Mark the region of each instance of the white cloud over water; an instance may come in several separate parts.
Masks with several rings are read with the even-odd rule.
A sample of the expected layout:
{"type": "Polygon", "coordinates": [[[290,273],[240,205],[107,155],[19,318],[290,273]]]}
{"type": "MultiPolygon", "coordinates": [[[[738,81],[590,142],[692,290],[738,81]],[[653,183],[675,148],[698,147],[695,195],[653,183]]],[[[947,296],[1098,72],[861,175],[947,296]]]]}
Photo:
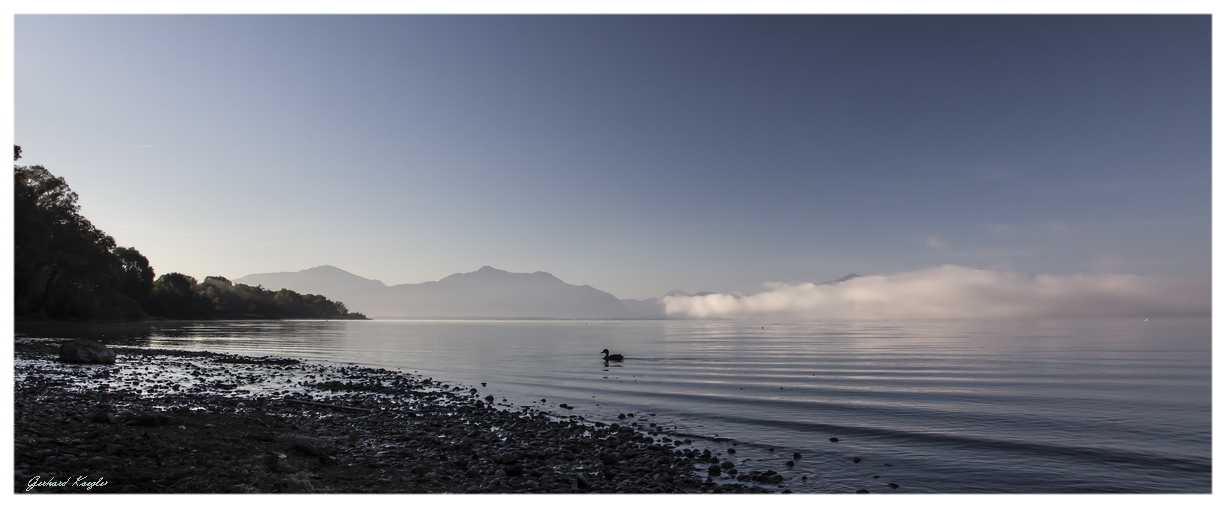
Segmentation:
{"type": "Polygon", "coordinates": [[[823,318],[949,318],[1163,316],[1208,316],[1210,312],[1210,286],[1208,281],[1201,282],[1121,274],[1082,274],[1063,276],[1023,274],[946,265],[907,273],[862,277],[832,285],[766,283],[767,291],[747,296],[720,294],[686,297],[666,297],[662,299],[668,315],[679,317],[729,317],[758,315],[787,316],[806,319],[823,318]]]}

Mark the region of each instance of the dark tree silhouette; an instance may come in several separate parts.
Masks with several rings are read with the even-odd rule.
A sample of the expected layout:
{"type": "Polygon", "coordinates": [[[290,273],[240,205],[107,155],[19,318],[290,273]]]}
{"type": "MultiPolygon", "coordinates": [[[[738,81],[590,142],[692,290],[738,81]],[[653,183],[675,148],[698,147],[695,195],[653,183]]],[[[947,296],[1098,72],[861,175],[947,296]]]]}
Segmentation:
{"type": "Polygon", "coordinates": [[[149,309],[150,314],[156,316],[177,319],[203,319],[209,317],[206,311],[208,304],[196,295],[197,280],[193,277],[176,272],[163,275],[154,282],[152,290],[152,299],[149,309]]]}
{"type": "Polygon", "coordinates": [[[56,177],[41,166],[14,166],[15,183],[14,226],[15,311],[17,316],[66,320],[137,319],[145,317],[138,304],[121,291],[123,263],[112,251],[116,246],[113,238],[99,230],[79,214],[78,197],[61,177],[56,177]]]}
{"type": "Polygon", "coordinates": [[[192,277],[177,273],[160,276],[154,284],[152,299],[149,311],[151,315],[175,319],[231,319],[254,318],[325,319],[366,319],[362,314],[349,312],[343,303],[331,301],[320,295],[304,295],[285,289],[274,291],[242,284],[235,284],[222,276],[209,276],[199,283],[192,277]]]}
{"type": "MultiPolygon", "coordinates": [[[[239,318],[297,318],[364,319],[364,315],[349,312],[343,304],[318,295],[302,295],[289,290],[271,291],[232,282],[224,277],[210,276],[199,282],[194,278],[180,273],[169,273],[157,278],[147,258],[134,248],[117,247],[113,238],[98,229],[79,213],[78,196],[62,177],[54,176],[42,166],[15,166],[15,224],[14,279],[15,313],[17,318],[85,321],[146,319],[149,315],[178,319],[239,318]]],[[[15,159],[20,158],[21,147],[14,145],[15,159]]]]}
{"type": "Polygon", "coordinates": [[[120,260],[122,269],[121,286],[122,292],[145,308],[149,303],[154,283],[154,271],[150,265],[147,258],[134,248],[118,247],[112,251],[120,260]]]}

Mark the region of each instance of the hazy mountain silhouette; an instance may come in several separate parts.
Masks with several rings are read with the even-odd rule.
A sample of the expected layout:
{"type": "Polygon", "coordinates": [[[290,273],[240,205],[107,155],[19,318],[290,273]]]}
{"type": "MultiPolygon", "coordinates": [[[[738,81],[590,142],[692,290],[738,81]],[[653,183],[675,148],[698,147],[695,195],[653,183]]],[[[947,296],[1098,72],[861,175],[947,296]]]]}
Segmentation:
{"type": "Polygon", "coordinates": [[[377,280],[366,279],[332,266],[324,265],[296,272],[284,272],[248,275],[233,282],[251,285],[262,285],[268,289],[276,290],[282,288],[303,292],[296,288],[301,288],[311,294],[318,294],[326,296],[336,295],[334,299],[350,295],[382,291],[389,287],[377,280]]]}
{"type": "Polygon", "coordinates": [[[235,281],[250,285],[261,285],[270,289],[286,288],[294,291],[320,294],[345,303],[347,307],[373,317],[432,318],[619,318],[644,317],[637,312],[632,312],[614,296],[586,285],[580,286],[568,284],[546,272],[512,273],[486,266],[474,272],[453,274],[437,281],[389,286],[377,280],[366,279],[331,266],[321,266],[301,271],[249,275],[235,281]]]}
{"type": "MultiPolygon", "coordinates": [[[[273,290],[284,288],[304,294],[318,294],[345,304],[348,309],[373,317],[392,318],[527,318],[592,319],[607,318],[658,319],[666,317],[660,298],[642,299],[621,299],[587,285],[579,286],[566,283],[546,272],[512,273],[485,266],[474,272],[453,274],[436,281],[388,286],[380,281],[361,277],[332,266],[325,265],[299,271],[247,275],[234,281],[273,290]]],[[[688,293],[675,289],[663,296],[685,297],[715,294],[710,292],[688,293]]],[[[861,276],[854,273],[820,285],[838,284],[861,276]]]]}
{"type": "Polygon", "coordinates": [[[652,298],[643,300],[629,299],[621,299],[620,301],[626,310],[629,317],[640,319],[662,319],[667,317],[665,313],[664,306],[657,298],[652,298]]]}
{"type": "Polygon", "coordinates": [[[817,284],[818,285],[831,285],[836,284],[847,281],[852,279],[861,277],[859,274],[851,273],[841,278],[817,284]]]}

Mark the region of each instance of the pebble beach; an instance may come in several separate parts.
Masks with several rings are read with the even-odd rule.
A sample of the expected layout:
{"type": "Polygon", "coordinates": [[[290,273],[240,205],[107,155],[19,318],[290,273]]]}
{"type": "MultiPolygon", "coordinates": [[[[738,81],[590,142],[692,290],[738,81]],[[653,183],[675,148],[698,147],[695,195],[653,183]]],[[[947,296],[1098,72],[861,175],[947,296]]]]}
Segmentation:
{"type": "Polygon", "coordinates": [[[18,339],[15,344],[15,492],[130,493],[788,493],[775,471],[738,471],[734,463],[698,441],[649,428],[583,420],[580,416],[552,413],[484,395],[479,386],[456,386],[405,372],[286,359],[114,346],[115,364],[66,363],[59,360],[60,340],[18,339]]]}

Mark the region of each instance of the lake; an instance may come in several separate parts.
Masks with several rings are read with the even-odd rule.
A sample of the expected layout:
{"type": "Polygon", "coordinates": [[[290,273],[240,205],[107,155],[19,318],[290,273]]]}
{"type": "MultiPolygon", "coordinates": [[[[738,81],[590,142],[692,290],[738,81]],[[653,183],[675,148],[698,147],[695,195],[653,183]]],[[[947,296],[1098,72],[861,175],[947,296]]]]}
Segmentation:
{"type": "Polygon", "coordinates": [[[723,320],[597,321],[284,321],[164,322],[133,325],[17,325],[18,337],[90,336],[110,343],[289,357],[401,369],[435,379],[472,386],[516,406],[529,406],[606,422],[635,422],[671,432],[735,440],[704,445],[736,461],[740,470],[777,470],[791,491],[809,493],[842,492],[955,493],[1065,493],[1110,492],[1210,493],[1211,489],[1211,323],[1209,318],[1182,319],[948,320],[828,320],[805,323],[723,320]],[[626,361],[605,363],[598,352],[606,348],[626,356],[626,361]],[[790,468],[793,452],[802,455],[790,468]]]}

